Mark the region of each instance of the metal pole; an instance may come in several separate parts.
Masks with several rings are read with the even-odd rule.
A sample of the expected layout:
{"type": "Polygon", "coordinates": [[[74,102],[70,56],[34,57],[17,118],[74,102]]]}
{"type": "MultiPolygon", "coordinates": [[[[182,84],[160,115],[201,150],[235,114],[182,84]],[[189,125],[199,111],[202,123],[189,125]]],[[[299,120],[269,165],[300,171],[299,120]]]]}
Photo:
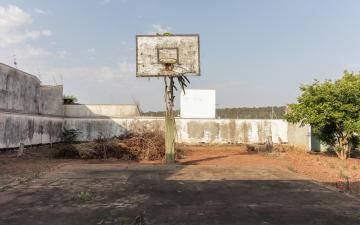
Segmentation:
{"type": "Polygon", "coordinates": [[[174,82],[172,77],[169,77],[169,85],[166,77],[164,77],[165,85],[165,101],[166,105],[165,122],[165,162],[168,163],[174,163],[175,161],[175,122],[173,110],[174,102],[174,95],[173,90],[174,86],[174,82]]]}

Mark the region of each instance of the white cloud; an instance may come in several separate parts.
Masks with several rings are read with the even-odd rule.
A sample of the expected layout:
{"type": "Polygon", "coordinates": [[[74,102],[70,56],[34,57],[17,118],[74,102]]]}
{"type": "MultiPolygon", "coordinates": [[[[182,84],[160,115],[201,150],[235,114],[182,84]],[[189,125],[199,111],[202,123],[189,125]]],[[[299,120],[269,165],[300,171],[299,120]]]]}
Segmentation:
{"type": "Polygon", "coordinates": [[[149,33],[151,34],[162,33],[169,32],[172,28],[168,26],[164,26],[157,24],[152,24],[153,31],[149,33]]]}
{"type": "Polygon", "coordinates": [[[57,54],[59,57],[63,59],[70,55],[70,53],[64,50],[60,51],[58,51],[57,54]]]}
{"type": "Polygon", "coordinates": [[[126,61],[121,61],[123,62],[119,62],[118,64],[120,72],[123,74],[135,73],[135,69],[136,65],[134,63],[130,63],[126,61]]]}
{"type": "Polygon", "coordinates": [[[51,36],[52,34],[50,30],[46,30],[24,31],[24,27],[32,22],[31,16],[18,7],[13,5],[10,5],[6,7],[0,6],[0,47],[6,47],[11,45],[24,43],[24,41],[37,39],[41,37],[47,36],[51,36]]]}
{"type": "Polygon", "coordinates": [[[15,27],[20,26],[27,23],[31,23],[33,21],[32,20],[31,16],[18,7],[13,5],[10,5],[6,7],[0,6],[0,29],[8,29],[12,27],[15,27]]]}
{"type": "Polygon", "coordinates": [[[43,10],[38,8],[36,8],[32,11],[34,11],[34,13],[44,15],[48,14],[49,13],[43,10]]]}
{"type": "Polygon", "coordinates": [[[129,86],[129,83],[133,83],[136,77],[135,72],[135,64],[129,62],[125,60],[119,62],[112,67],[107,65],[99,66],[89,66],[79,67],[75,66],[71,67],[60,67],[54,68],[54,67],[43,69],[46,74],[43,78],[45,82],[52,83],[52,76],[60,75],[64,76],[64,80],[70,80],[89,85],[96,86],[96,84],[105,84],[112,86],[120,87],[124,87],[129,86]]]}
{"type": "Polygon", "coordinates": [[[22,58],[26,58],[39,57],[51,55],[51,53],[46,50],[42,48],[36,48],[29,45],[26,45],[20,49],[16,49],[15,51],[17,55],[18,56],[22,58]]]}
{"type": "Polygon", "coordinates": [[[113,66],[105,65],[95,66],[71,67],[45,68],[41,68],[42,79],[44,83],[53,84],[53,77],[57,77],[62,76],[64,83],[64,93],[77,95],[81,103],[88,103],[117,104],[132,103],[132,96],[141,100],[141,106],[145,109],[150,109],[158,106],[158,104],[153,101],[158,101],[160,105],[163,104],[163,84],[162,80],[155,79],[137,78],[135,72],[135,64],[126,60],[128,59],[121,60],[113,66]]]}
{"type": "Polygon", "coordinates": [[[21,33],[13,32],[1,32],[1,29],[0,32],[0,47],[5,47],[9,45],[17,44],[22,43],[27,40],[30,39],[34,40],[39,38],[43,36],[50,36],[52,35],[51,31],[47,30],[37,31],[33,31],[21,33]]]}
{"type": "Polygon", "coordinates": [[[52,55],[49,51],[41,47],[36,47],[31,44],[30,41],[39,39],[43,37],[47,37],[52,35],[51,31],[46,29],[40,30],[33,30],[29,27],[33,21],[31,15],[15,5],[1,6],[0,4],[0,62],[12,65],[15,57],[18,63],[18,68],[33,72],[35,67],[39,65],[40,61],[47,60],[48,56],[52,55]]]}
{"type": "Polygon", "coordinates": [[[90,53],[95,53],[95,48],[91,48],[87,49],[87,52],[90,53]]]}

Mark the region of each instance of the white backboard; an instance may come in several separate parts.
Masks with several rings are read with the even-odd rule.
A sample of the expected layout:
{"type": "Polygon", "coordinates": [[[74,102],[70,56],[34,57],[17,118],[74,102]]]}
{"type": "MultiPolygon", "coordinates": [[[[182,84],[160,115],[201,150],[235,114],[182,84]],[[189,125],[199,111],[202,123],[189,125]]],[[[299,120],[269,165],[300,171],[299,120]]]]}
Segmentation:
{"type": "Polygon", "coordinates": [[[180,98],[180,114],[181,118],[215,118],[216,114],[216,90],[190,89],[185,89],[185,96],[182,91],[180,98]]]}
{"type": "Polygon", "coordinates": [[[136,35],[136,75],[141,77],[164,76],[196,75],[200,75],[200,56],[199,35],[187,34],[189,35],[136,35]]]}

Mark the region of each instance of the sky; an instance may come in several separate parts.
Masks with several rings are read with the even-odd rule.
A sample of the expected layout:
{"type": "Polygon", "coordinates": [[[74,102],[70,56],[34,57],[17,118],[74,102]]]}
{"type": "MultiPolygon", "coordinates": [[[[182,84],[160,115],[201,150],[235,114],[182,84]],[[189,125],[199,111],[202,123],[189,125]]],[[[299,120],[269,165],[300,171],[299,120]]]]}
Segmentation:
{"type": "MultiPolygon", "coordinates": [[[[358,16],[360,8],[360,1],[354,0],[254,0],[242,1],[220,0],[216,1],[170,0],[61,0],[0,0],[0,62],[10,65],[16,60],[18,68],[39,77],[43,84],[64,84],[64,94],[76,96],[81,103],[126,104],[138,101],[143,111],[164,109],[164,85],[162,79],[135,78],[135,35],[169,31],[175,34],[199,34],[201,54],[201,77],[191,77],[189,88],[200,89],[216,89],[217,107],[244,107],[283,105],[296,102],[300,85],[310,83],[315,79],[339,79],[344,70],[360,71],[360,20],[358,16]]],[[[179,99],[177,95],[177,107],[179,99]]]]}

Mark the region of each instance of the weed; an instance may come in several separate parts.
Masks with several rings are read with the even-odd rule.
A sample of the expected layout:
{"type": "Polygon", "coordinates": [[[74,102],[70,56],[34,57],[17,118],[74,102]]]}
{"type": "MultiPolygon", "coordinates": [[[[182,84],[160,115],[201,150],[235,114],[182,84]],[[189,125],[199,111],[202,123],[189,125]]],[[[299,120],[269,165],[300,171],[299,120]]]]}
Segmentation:
{"type": "Polygon", "coordinates": [[[78,193],[77,198],[81,201],[89,201],[91,198],[91,194],[89,192],[85,191],[80,191],[82,192],[78,193]]]}
{"type": "Polygon", "coordinates": [[[342,179],[344,183],[344,191],[349,191],[349,192],[351,191],[350,182],[350,177],[347,175],[341,170],[339,175],[340,179],[342,179]]]}
{"type": "Polygon", "coordinates": [[[117,218],[113,221],[120,225],[129,225],[130,223],[130,218],[126,217],[119,217],[117,218]]]}
{"type": "Polygon", "coordinates": [[[357,170],[357,168],[354,164],[352,167],[352,170],[357,170]]]}
{"type": "Polygon", "coordinates": [[[340,179],[347,180],[349,179],[349,176],[345,174],[342,170],[340,170],[339,177],[340,179]]]}
{"type": "Polygon", "coordinates": [[[330,168],[334,169],[335,167],[336,166],[332,163],[329,164],[330,168]]]}

